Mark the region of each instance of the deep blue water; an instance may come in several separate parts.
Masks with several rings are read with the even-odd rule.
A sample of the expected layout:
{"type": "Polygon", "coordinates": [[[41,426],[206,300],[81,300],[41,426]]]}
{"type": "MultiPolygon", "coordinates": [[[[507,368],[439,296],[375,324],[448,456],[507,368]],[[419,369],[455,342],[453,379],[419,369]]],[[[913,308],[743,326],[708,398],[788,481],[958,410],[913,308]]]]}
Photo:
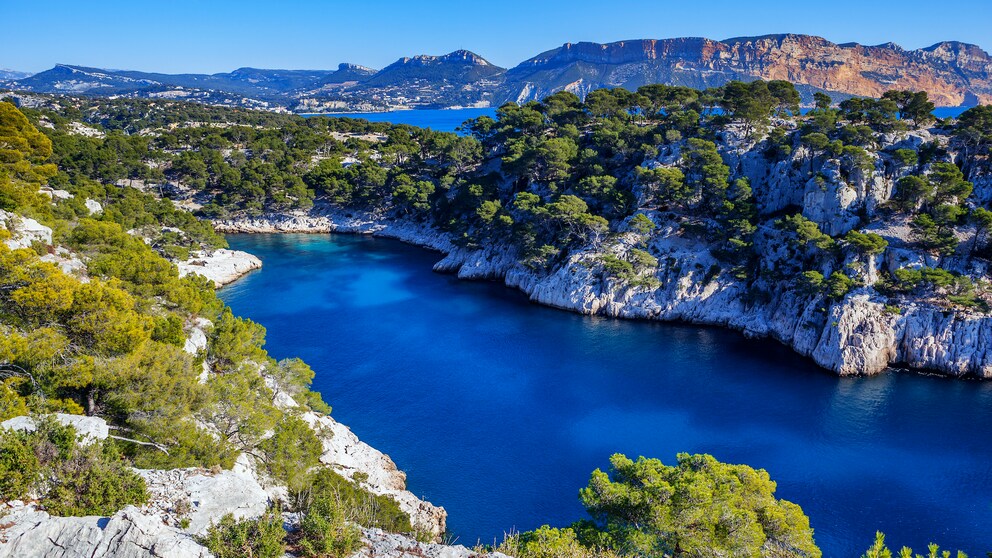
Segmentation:
{"type": "Polygon", "coordinates": [[[825,557],[858,557],[881,528],[895,546],[912,545],[919,551],[932,539],[979,556],[992,547],[992,384],[894,372],[871,378],[834,378],[775,342],[748,340],[735,333],[713,328],[586,317],[531,304],[518,292],[494,283],[465,281],[430,271],[438,254],[389,240],[343,235],[231,235],[231,247],[258,254],[265,266],[220,292],[236,312],[268,327],[268,349],[275,358],[300,356],[316,369],[315,387],[334,408],[333,415],[408,471],[410,490],[449,510],[449,528],[463,543],[490,542],[512,528],[527,530],[545,523],[564,525],[584,515],[576,496],[594,468],[607,466],[612,452],[651,456],[672,463],[677,452],[709,452],[721,460],[765,468],[778,483],[778,495],[800,504],[810,517],[825,557]]]}
{"type": "MultiPolygon", "coordinates": [[[[302,115],[307,117],[314,116],[343,117],[365,119],[372,122],[389,122],[395,124],[404,124],[433,129],[437,131],[452,132],[466,120],[484,115],[495,118],[496,108],[474,108],[453,110],[437,109],[426,109],[380,112],[362,113],[346,113],[326,115],[302,115]]],[[[932,113],[940,118],[957,117],[969,107],[938,107],[932,113]]],[[[802,109],[801,112],[805,114],[810,109],[802,109]]]]}
{"type": "Polygon", "coordinates": [[[346,113],[322,115],[302,115],[306,116],[321,116],[363,119],[373,122],[388,122],[394,124],[404,124],[431,129],[444,132],[452,132],[466,120],[484,115],[495,118],[496,108],[467,108],[465,109],[423,109],[381,112],[361,113],[346,113]]]}

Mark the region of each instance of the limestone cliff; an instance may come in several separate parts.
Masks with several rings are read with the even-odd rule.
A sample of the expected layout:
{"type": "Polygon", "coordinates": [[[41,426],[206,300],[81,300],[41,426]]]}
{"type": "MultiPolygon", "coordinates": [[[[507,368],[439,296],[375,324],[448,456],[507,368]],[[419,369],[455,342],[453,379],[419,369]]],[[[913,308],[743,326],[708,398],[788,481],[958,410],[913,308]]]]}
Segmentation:
{"type": "MultiPolygon", "coordinates": [[[[475,249],[456,246],[447,235],[431,227],[386,214],[349,213],[323,204],[308,213],[270,215],[216,223],[219,230],[233,232],[353,232],[395,238],[446,253],[434,268],[463,278],[499,280],[526,293],[535,302],[588,314],[718,325],[742,331],[745,335],[775,338],[837,374],[875,374],[895,364],[956,376],[969,375],[992,379],[992,317],[984,313],[947,305],[945,301],[917,296],[884,294],[874,286],[885,272],[938,264],[936,256],[910,243],[908,226],[896,216],[873,220],[891,197],[901,173],[892,171],[886,154],[896,148],[930,142],[946,145],[948,138],[937,130],[905,132],[883,138],[886,145],[872,156],[871,169],[838,168],[846,164],[827,157],[816,157],[800,144],[785,160],[769,160],[761,143],[748,140],[729,129],[720,137],[720,149],[725,161],[751,181],[758,206],[765,215],[795,207],[830,235],[840,235],[865,224],[889,243],[883,254],[848,258],[843,267],[853,270],[862,286],[838,300],[798,293],[790,282],[796,257],[780,230],[765,223],[755,236],[756,248],[780,276],[749,282],[734,276],[712,252],[706,241],[688,232],[684,217],[664,211],[641,210],[657,227],[647,240],[623,223],[607,243],[588,245],[546,271],[524,265],[513,247],[498,244],[475,249]],[[621,256],[642,245],[660,262],[648,273],[657,285],[634,285],[603,273],[603,252],[621,256]]],[[[964,229],[958,254],[941,257],[940,265],[980,282],[989,280],[989,271],[980,261],[969,257],[966,249],[974,238],[974,229],[964,229]]],[[[973,178],[978,202],[987,204],[992,176],[978,171],[973,178]]],[[[680,161],[677,144],[646,164],[666,167],[680,161]]],[[[824,276],[840,268],[823,268],[824,276]]]]}
{"type": "Polygon", "coordinates": [[[992,57],[977,46],[956,42],[943,42],[919,50],[906,50],[892,43],[873,46],[854,44],[836,44],[820,37],[792,34],[735,38],[719,41],[703,38],[685,38],[624,41],[606,44],[590,43],[569,43],[528,60],[507,72],[503,95],[509,100],[539,99],[561,89],[583,94],[596,88],[621,86],[630,89],[650,83],[676,84],[700,88],[718,86],[730,80],[778,79],[791,81],[798,86],[846,95],[878,97],[888,89],[925,90],[939,107],[992,101],[992,57]]]}

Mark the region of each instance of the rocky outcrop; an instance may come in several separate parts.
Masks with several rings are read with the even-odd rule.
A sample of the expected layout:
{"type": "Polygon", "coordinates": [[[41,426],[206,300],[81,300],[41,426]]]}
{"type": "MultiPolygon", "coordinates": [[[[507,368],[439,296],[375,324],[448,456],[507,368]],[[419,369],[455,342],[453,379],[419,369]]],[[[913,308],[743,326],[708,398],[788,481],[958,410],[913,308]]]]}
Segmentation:
{"type": "Polygon", "coordinates": [[[365,547],[349,558],[510,558],[499,552],[478,553],[461,545],[448,545],[429,543],[422,543],[403,535],[387,533],[377,529],[364,529],[363,532],[366,543],[365,547]]]}
{"type": "Polygon", "coordinates": [[[11,236],[3,242],[11,249],[30,248],[34,242],[40,242],[47,246],[52,244],[52,229],[33,219],[5,211],[0,210],[0,228],[8,231],[11,236]]]}
{"type": "Polygon", "coordinates": [[[159,517],[147,514],[134,507],[128,507],[110,517],[54,517],[28,506],[16,505],[13,509],[8,508],[3,520],[5,526],[0,533],[0,558],[206,558],[212,555],[188,534],[163,523],[159,517]]]}
{"type": "MultiPolygon", "coordinates": [[[[196,536],[205,534],[211,525],[229,513],[237,519],[252,519],[262,515],[274,499],[285,495],[285,487],[264,487],[250,459],[242,455],[231,470],[208,470],[197,468],[162,470],[137,470],[147,483],[149,500],[142,508],[128,507],[110,517],[52,517],[32,503],[12,502],[0,509],[0,558],[46,557],[165,557],[180,558],[207,557],[211,554],[195,541],[196,536]]],[[[444,534],[446,511],[421,500],[405,489],[405,476],[387,456],[358,439],[348,428],[326,416],[310,412],[302,416],[316,431],[324,446],[321,462],[358,481],[371,492],[395,499],[417,529],[438,539],[444,534]]],[[[355,556],[431,556],[455,558],[472,555],[463,547],[421,543],[402,535],[387,534],[377,530],[365,530],[367,545],[355,556]]],[[[101,418],[56,414],[57,421],[76,427],[86,440],[108,438],[107,425],[101,418]]],[[[1,424],[5,428],[30,430],[35,427],[32,417],[16,417],[1,424]]],[[[291,513],[286,520],[291,523],[295,520],[291,513]]]]}
{"type": "Polygon", "coordinates": [[[364,488],[375,494],[388,496],[396,501],[402,511],[410,515],[412,525],[417,529],[437,537],[444,535],[447,514],[445,510],[417,497],[406,489],[406,476],[387,455],[363,442],[346,426],[325,415],[311,412],[302,416],[318,433],[323,445],[322,463],[333,466],[341,474],[347,478],[359,480],[364,488]]]}
{"type": "MultiPolygon", "coordinates": [[[[74,428],[82,443],[90,443],[94,441],[107,439],[109,432],[109,427],[104,419],[97,417],[57,413],[52,415],[60,424],[74,428]]],[[[0,423],[0,427],[17,431],[33,432],[36,428],[36,421],[34,417],[28,416],[18,416],[0,423]]]]}
{"type": "Polygon", "coordinates": [[[262,267],[262,261],[255,256],[246,252],[224,249],[219,249],[209,252],[198,252],[191,254],[187,261],[177,262],[180,276],[195,274],[200,275],[214,282],[218,288],[234,281],[252,271],[262,267]]]}
{"type": "Polygon", "coordinates": [[[501,96],[508,100],[524,101],[543,97],[560,90],[570,90],[581,95],[601,87],[622,87],[633,89],[645,84],[662,83],[700,88],[719,86],[731,80],[751,81],[755,79],[792,81],[806,93],[815,90],[858,96],[878,97],[888,89],[924,90],[939,107],[992,102],[992,57],[977,46],[954,42],[939,43],[924,49],[906,50],[892,43],[868,46],[853,43],[836,44],[817,36],[785,34],[736,38],[719,41],[702,38],[684,38],[624,41],[606,44],[590,43],[569,43],[530,59],[507,71],[501,96]]]}
{"type": "Polygon", "coordinates": [[[260,517],[269,506],[269,497],[260,484],[249,463],[242,456],[232,470],[215,472],[200,469],[138,470],[139,474],[146,480],[150,496],[149,503],[144,506],[144,512],[159,516],[164,523],[178,527],[184,518],[190,523],[182,530],[195,535],[205,534],[212,523],[217,523],[224,515],[231,514],[237,519],[260,517]]]}

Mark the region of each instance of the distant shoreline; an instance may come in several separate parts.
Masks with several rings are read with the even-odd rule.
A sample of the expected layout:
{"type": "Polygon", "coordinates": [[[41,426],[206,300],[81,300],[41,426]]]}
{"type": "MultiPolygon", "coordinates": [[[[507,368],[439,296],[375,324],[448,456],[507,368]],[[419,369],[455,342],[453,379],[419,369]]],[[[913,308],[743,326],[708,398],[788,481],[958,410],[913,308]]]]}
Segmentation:
{"type": "Polygon", "coordinates": [[[414,108],[399,108],[384,110],[354,111],[321,112],[317,113],[305,112],[293,113],[293,114],[306,117],[315,116],[346,116],[356,114],[381,114],[401,112],[430,111],[441,111],[482,110],[494,108],[492,107],[454,107],[432,108],[414,108]]]}

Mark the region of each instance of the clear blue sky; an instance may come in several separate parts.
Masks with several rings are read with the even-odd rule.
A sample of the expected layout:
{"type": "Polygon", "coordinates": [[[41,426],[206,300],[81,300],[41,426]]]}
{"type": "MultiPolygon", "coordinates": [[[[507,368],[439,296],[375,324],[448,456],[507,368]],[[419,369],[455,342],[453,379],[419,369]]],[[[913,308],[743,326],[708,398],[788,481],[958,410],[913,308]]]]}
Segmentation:
{"type": "Polygon", "coordinates": [[[501,0],[491,1],[361,0],[337,1],[299,0],[260,1],[200,0],[20,1],[2,0],[0,6],[6,24],[0,38],[0,67],[39,72],[59,62],[107,68],[170,72],[223,72],[239,67],[329,69],[344,61],[380,68],[405,55],[442,54],[460,48],[470,49],[498,65],[510,66],[567,42],[698,36],[721,39],[737,36],[790,32],[820,35],[838,43],[855,41],[866,45],[892,41],[910,50],[945,40],[961,40],[992,50],[992,0],[923,1],[849,0],[804,1],[720,0],[501,0]]]}

